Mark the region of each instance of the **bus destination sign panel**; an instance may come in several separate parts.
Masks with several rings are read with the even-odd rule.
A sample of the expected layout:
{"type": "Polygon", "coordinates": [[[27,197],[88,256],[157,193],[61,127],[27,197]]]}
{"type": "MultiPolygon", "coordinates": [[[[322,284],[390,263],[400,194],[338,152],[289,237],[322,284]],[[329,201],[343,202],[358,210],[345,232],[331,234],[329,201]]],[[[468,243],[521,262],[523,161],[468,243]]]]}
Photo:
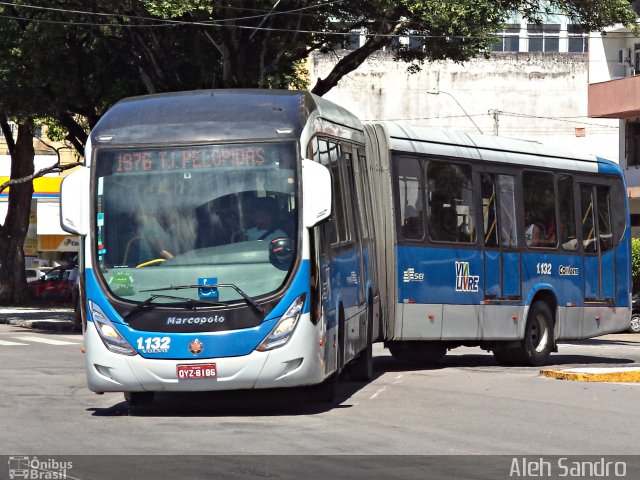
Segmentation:
{"type": "Polygon", "coordinates": [[[162,171],[186,171],[217,168],[232,167],[240,168],[269,166],[281,164],[284,159],[290,157],[285,151],[285,146],[281,144],[237,144],[233,145],[216,145],[145,149],[132,149],[113,151],[115,174],[140,173],[162,171]]]}

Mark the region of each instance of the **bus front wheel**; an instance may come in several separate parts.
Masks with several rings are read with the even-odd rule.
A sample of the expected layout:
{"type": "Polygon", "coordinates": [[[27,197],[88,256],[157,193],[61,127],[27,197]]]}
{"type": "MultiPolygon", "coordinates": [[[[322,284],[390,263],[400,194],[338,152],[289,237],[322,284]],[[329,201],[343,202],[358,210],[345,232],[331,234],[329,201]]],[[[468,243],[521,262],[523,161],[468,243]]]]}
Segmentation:
{"type": "Polygon", "coordinates": [[[129,408],[148,407],[152,405],[154,397],[154,392],[125,392],[124,395],[125,400],[129,408]]]}
{"type": "Polygon", "coordinates": [[[370,381],[373,377],[373,343],[372,339],[373,333],[373,307],[369,304],[367,316],[365,348],[360,353],[347,367],[349,378],[354,381],[370,381]]]}

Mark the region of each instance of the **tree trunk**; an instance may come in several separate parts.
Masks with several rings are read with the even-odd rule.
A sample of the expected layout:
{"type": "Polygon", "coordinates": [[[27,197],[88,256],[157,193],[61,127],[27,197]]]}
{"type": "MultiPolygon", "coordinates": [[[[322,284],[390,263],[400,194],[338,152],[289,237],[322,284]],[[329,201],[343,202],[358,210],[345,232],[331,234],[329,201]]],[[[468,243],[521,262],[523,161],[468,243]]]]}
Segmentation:
{"type": "MultiPolygon", "coordinates": [[[[29,220],[33,190],[33,182],[29,181],[24,183],[11,186],[9,192],[8,210],[4,224],[0,228],[0,303],[9,304],[17,304],[24,303],[28,298],[26,283],[24,255],[23,247],[29,225],[29,220]]],[[[15,179],[29,176],[34,173],[34,150],[33,146],[34,128],[33,119],[28,119],[21,122],[18,126],[18,133],[16,143],[9,142],[11,159],[11,178],[15,179]]]]}

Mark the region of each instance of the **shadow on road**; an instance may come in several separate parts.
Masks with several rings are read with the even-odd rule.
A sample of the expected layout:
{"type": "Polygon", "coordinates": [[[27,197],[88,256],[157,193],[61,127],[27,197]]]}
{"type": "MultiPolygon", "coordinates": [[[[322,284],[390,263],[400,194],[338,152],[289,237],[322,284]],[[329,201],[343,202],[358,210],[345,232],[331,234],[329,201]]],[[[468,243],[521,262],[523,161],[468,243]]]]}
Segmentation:
{"type": "MultiPolygon", "coordinates": [[[[368,382],[353,382],[343,378],[338,384],[336,397],[333,402],[322,403],[314,402],[310,390],[302,388],[292,389],[253,390],[210,392],[157,392],[152,406],[131,408],[123,401],[106,408],[89,408],[93,416],[119,416],[136,415],[157,417],[166,416],[220,417],[225,416],[282,416],[318,414],[339,408],[350,408],[349,399],[362,388],[366,386],[368,382]]],[[[498,365],[491,353],[476,353],[480,349],[474,349],[469,353],[455,349],[450,351],[440,363],[431,367],[410,367],[399,362],[384,350],[385,354],[374,356],[374,380],[385,373],[438,370],[450,368],[481,369],[526,369],[538,372],[539,367],[506,367],[498,365]]],[[[550,366],[605,366],[634,364],[636,360],[628,358],[598,355],[556,353],[551,356],[550,366]]],[[[638,343],[621,340],[592,339],[573,342],[562,342],[566,345],[629,345],[638,343]]],[[[611,349],[605,352],[611,355],[611,349]]]]}
{"type": "MultiPolygon", "coordinates": [[[[351,408],[347,400],[368,383],[342,380],[338,384],[336,395],[332,402],[317,402],[313,400],[312,390],[308,388],[299,388],[204,392],[162,392],[156,393],[152,406],[131,408],[124,401],[106,408],[89,408],[93,416],[123,416],[130,415],[153,416],[187,416],[209,417],[232,416],[282,416],[318,414],[335,409],[351,408]]],[[[384,372],[377,369],[374,373],[374,379],[384,372]]]]}

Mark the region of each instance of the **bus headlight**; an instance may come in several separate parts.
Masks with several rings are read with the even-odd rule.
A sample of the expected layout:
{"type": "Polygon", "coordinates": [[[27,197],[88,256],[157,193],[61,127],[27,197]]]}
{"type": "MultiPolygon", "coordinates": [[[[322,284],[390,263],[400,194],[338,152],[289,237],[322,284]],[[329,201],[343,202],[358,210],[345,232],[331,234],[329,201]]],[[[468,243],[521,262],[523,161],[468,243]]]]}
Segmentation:
{"type": "Polygon", "coordinates": [[[136,350],[122,337],[101,309],[98,305],[90,301],[89,304],[92,317],[96,328],[101,339],[107,348],[112,352],[124,355],[132,356],[137,354],[136,350]]]}
{"type": "Polygon", "coordinates": [[[256,349],[259,351],[268,351],[282,346],[286,344],[293,333],[296,327],[303,310],[306,294],[302,294],[296,298],[270,333],[256,349]]]}

